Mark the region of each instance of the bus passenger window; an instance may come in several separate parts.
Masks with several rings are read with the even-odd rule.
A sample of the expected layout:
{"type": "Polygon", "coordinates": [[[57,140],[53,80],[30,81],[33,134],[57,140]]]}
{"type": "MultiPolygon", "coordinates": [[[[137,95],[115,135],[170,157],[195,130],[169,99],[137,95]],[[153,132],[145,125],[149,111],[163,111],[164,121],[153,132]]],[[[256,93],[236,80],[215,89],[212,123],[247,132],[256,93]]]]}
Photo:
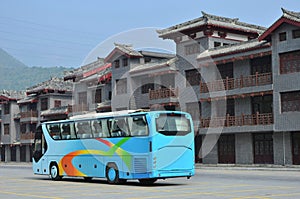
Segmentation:
{"type": "Polygon", "coordinates": [[[49,124],[47,127],[51,137],[55,140],[57,140],[61,139],[60,130],[59,124],[49,124]]]}
{"type": "Polygon", "coordinates": [[[129,125],[131,128],[131,135],[134,136],[143,136],[148,135],[148,130],[146,121],[144,116],[135,116],[131,118],[127,118],[129,119],[129,125]],[[131,123],[133,124],[130,124],[131,123]]]}
{"type": "Polygon", "coordinates": [[[76,123],[77,133],[77,137],[80,138],[91,138],[93,137],[92,134],[90,123],[91,122],[85,121],[83,122],[78,122],[76,123]]]}
{"type": "Polygon", "coordinates": [[[70,124],[68,123],[64,124],[61,125],[62,139],[71,139],[71,137],[70,124]]]}
{"type": "Polygon", "coordinates": [[[129,136],[129,132],[127,126],[127,122],[126,124],[125,118],[117,118],[112,121],[111,136],[114,137],[118,137],[129,136]]]}
{"type": "Polygon", "coordinates": [[[93,121],[92,122],[92,129],[94,137],[103,137],[103,133],[101,123],[101,121],[95,120],[93,121]]]}

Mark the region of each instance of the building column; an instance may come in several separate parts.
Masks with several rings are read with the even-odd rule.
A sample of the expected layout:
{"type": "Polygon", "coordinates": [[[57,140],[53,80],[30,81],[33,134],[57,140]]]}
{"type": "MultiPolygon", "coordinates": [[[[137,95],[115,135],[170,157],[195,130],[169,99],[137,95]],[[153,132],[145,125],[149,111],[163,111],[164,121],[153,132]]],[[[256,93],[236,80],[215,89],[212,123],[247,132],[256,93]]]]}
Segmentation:
{"type": "Polygon", "coordinates": [[[250,133],[237,133],[235,138],[236,140],[236,150],[235,148],[236,154],[236,164],[253,164],[253,147],[252,134],[250,133]]]}
{"type": "Polygon", "coordinates": [[[20,162],[20,145],[17,145],[16,148],[16,162],[20,162]]]}
{"type": "Polygon", "coordinates": [[[30,156],[30,145],[26,145],[26,162],[30,162],[31,157],[30,156]]]}
{"type": "Polygon", "coordinates": [[[11,149],[9,145],[4,145],[5,149],[5,162],[10,162],[11,160],[11,149]]]}
{"type": "Polygon", "coordinates": [[[289,132],[274,132],[273,135],[273,140],[274,158],[274,164],[277,165],[291,165],[292,163],[292,154],[291,145],[292,147],[291,138],[291,133],[289,132]]]}

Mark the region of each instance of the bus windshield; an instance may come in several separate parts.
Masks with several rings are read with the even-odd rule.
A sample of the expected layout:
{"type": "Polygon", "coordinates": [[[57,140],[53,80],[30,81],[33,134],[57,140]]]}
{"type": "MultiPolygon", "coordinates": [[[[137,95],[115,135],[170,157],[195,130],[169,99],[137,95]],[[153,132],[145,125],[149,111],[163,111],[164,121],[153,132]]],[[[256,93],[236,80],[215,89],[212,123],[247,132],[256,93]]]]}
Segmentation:
{"type": "Polygon", "coordinates": [[[161,134],[168,136],[183,136],[191,132],[190,122],[185,116],[185,115],[180,114],[169,113],[165,114],[160,114],[156,119],[156,131],[160,133],[161,134]]]}

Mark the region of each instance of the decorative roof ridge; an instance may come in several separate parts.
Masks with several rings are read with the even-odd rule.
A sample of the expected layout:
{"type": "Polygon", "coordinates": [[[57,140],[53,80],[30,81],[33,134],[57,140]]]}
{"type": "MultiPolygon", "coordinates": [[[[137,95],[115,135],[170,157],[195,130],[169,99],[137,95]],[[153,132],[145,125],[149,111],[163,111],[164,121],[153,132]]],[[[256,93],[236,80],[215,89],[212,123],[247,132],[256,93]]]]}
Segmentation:
{"type": "Polygon", "coordinates": [[[123,44],[114,42],[115,47],[122,47],[129,48],[133,48],[133,45],[131,44],[123,44]]]}
{"type": "Polygon", "coordinates": [[[239,21],[239,18],[231,18],[219,16],[215,15],[209,14],[203,11],[201,11],[202,14],[204,18],[208,19],[212,19],[220,21],[235,23],[239,21]]]}
{"type": "Polygon", "coordinates": [[[143,55],[141,53],[134,49],[132,44],[126,44],[114,43],[115,47],[124,53],[129,55],[138,56],[142,57],[143,55]]]}
{"type": "Polygon", "coordinates": [[[281,8],[282,12],[283,12],[283,16],[287,16],[286,15],[298,18],[300,18],[300,12],[296,12],[287,10],[288,9],[281,8]]]}
{"type": "Polygon", "coordinates": [[[192,20],[187,21],[183,23],[178,24],[165,29],[157,30],[155,31],[159,34],[162,35],[167,34],[170,32],[182,29],[186,26],[190,26],[199,23],[199,25],[212,24],[213,26],[215,20],[216,23],[217,22],[225,23],[239,26],[243,26],[245,28],[255,29],[254,31],[259,32],[257,33],[265,31],[268,28],[261,26],[238,21],[240,20],[238,19],[240,18],[232,18],[220,16],[209,14],[203,11],[201,11],[201,12],[203,16],[192,20]]]}
{"type": "Polygon", "coordinates": [[[202,11],[203,16],[208,19],[217,20],[217,21],[230,23],[243,26],[252,28],[263,31],[267,29],[266,27],[261,26],[247,23],[239,21],[239,18],[232,18],[219,16],[206,13],[202,11]]]}

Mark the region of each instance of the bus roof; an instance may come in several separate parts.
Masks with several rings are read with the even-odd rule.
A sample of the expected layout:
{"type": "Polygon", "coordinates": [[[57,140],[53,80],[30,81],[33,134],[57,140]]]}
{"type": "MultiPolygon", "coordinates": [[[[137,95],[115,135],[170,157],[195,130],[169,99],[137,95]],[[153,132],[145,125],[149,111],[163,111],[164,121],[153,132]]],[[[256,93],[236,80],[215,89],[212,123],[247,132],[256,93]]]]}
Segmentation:
{"type": "Polygon", "coordinates": [[[78,115],[72,116],[70,118],[71,120],[78,119],[94,118],[103,117],[116,116],[130,114],[134,113],[147,112],[146,110],[142,109],[139,109],[135,110],[129,110],[115,111],[111,112],[97,113],[95,112],[78,115]]]}

